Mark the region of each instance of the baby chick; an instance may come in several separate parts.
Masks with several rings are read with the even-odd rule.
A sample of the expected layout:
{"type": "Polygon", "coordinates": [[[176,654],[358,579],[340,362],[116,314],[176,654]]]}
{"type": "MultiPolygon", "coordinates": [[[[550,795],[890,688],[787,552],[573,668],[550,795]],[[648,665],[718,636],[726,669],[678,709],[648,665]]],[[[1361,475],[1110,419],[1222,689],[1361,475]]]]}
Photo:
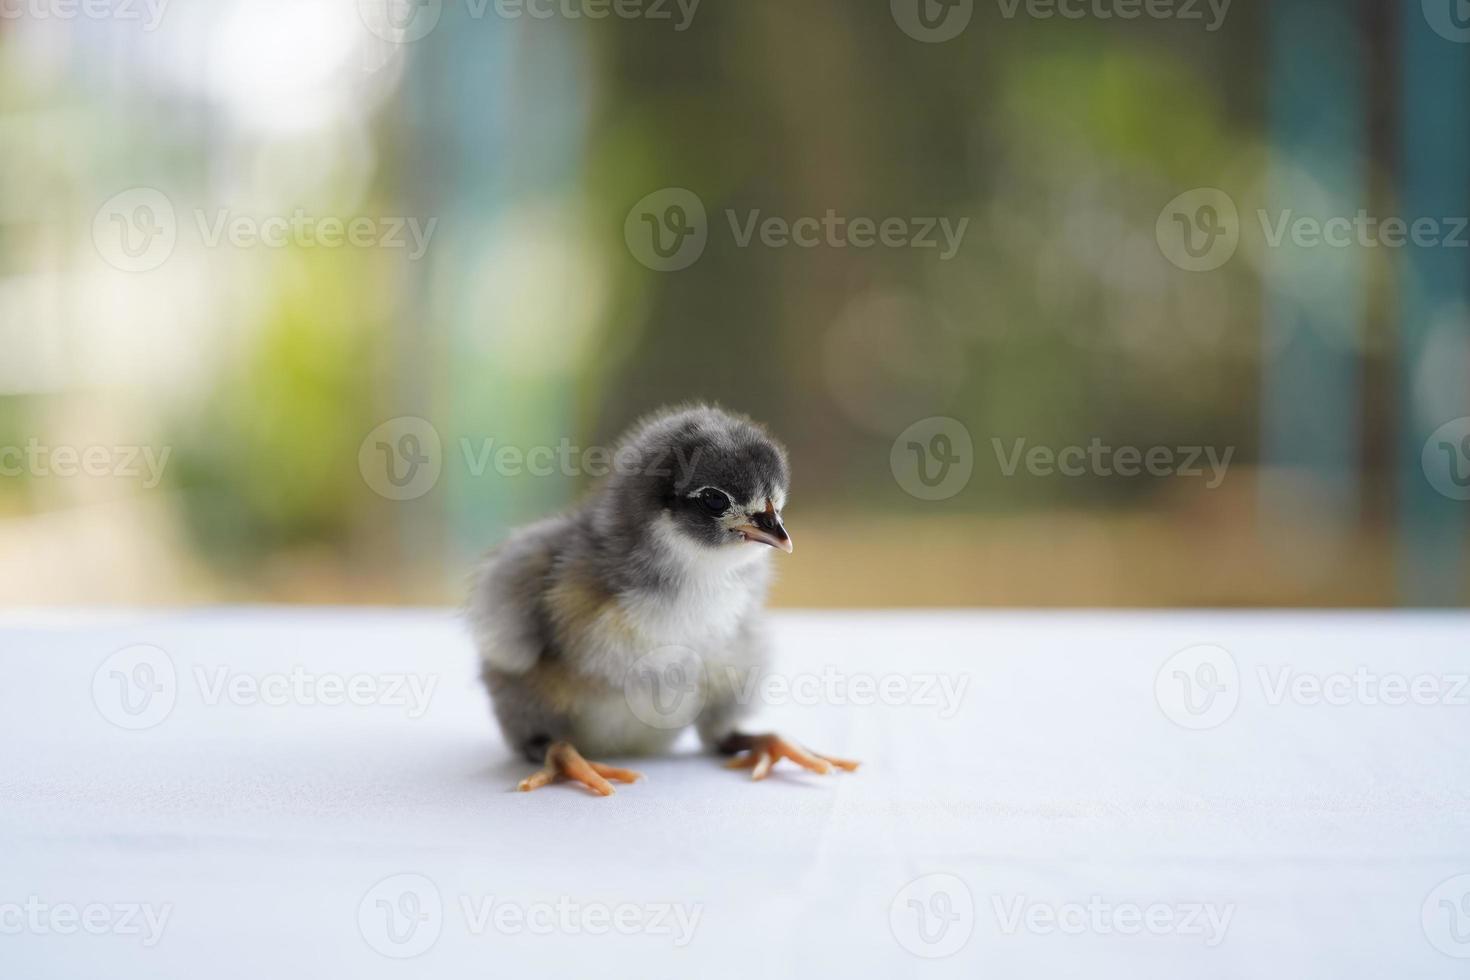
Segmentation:
{"type": "Polygon", "coordinates": [[[520,529],[488,556],[476,579],[468,611],[495,714],[509,745],[544,767],[518,784],[526,792],[565,776],[606,797],[614,792],[609,781],[633,782],[639,773],[585,759],[580,751],[595,755],[647,754],[664,750],[692,723],[706,748],[736,757],[731,767],[749,767],[762,780],[781,757],[816,772],[856,769],[855,763],[812,753],[774,734],[747,734],[736,729],[748,706],[740,696],[743,681],[762,668],[768,651],[760,616],[771,576],[770,555],[793,550],[780,514],[787,500],[789,469],[785,450],[756,422],[702,405],[661,412],[636,424],[615,452],[613,471],[585,501],[566,513],[520,529]],[[673,702],[660,684],[676,681],[673,702]]]}

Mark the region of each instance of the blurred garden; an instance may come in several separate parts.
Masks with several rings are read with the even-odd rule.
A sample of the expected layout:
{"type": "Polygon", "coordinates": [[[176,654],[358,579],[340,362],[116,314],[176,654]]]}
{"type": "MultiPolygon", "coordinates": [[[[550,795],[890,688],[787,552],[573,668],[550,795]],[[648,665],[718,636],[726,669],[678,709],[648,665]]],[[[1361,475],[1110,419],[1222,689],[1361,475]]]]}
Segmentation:
{"type": "Polygon", "coordinates": [[[1470,47],[1411,3],[1198,4],[1203,18],[1103,16],[1108,7],[998,3],[559,0],[227,0],[190,6],[158,0],[93,16],[43,6],[0,18],[0,590],[5,604],[457,603],[473,558],[515,526],[571,503],[598,475],[597,453],[640,415],[670,401],[714,400],[763,420],[791,449],[795,484],[786,516],[797,549],[783,564],[775,603],[790,606],[1028,606],[1461,605],[1466,599],[1458,421],[1470,414],[1470,251],[1454,244],[1454,216],[1470,214],[1470,112],[1441,93],[1470,91],[1470,47]],[[1440,221],[1438,237],[1331,239],[1336,217],[1440,221]]]}

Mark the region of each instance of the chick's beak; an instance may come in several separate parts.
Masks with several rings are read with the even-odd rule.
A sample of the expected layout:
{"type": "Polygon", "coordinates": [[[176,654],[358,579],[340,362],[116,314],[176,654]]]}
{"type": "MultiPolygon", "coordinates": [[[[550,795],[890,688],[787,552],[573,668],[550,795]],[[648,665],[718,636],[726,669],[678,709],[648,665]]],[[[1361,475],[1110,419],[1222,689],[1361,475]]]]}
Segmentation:
{"type": "Polygon", "coordinates": [[[793,551],[792,541],[772,503],[768,501],[764,512],[752,515],[749,523],[740,525],[735,528],[746,540],[763,543],[779,549],[789,554],[793,551]]]}

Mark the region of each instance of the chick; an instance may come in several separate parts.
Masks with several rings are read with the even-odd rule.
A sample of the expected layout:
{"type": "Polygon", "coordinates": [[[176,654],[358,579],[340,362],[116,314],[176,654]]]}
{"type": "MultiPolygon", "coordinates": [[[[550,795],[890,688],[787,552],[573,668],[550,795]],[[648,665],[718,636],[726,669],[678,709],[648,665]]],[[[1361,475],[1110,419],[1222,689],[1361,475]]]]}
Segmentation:
{"type": "Polygon", "coordinates": [[[857,763],[812,753],[774,734],[746,734],[736,728],[749,706],[740,695],[743,683],[766,662],[768,647],[761,620],[774,552],[792,553],[792,543],[781,519],[790,481],[786,451],[751,419],[699,404],[658,413],[634,425],[615,452],[613,471],[590,496],[569,512],[520,529],[490,554],[476,576],[468,613],[496,717],[509,745],[542,768],[518,784],[524,792],[567,777],[606,797],[614,791],[609,781],[634,782],[640,773],[588,760],[581,755],[638,755],[664,751],[692,723],[705,745],[762,780],[782,757],[815,772],[856,769],[857,763]],[[660,685],[673,681],[673,700],[660,685]]]}

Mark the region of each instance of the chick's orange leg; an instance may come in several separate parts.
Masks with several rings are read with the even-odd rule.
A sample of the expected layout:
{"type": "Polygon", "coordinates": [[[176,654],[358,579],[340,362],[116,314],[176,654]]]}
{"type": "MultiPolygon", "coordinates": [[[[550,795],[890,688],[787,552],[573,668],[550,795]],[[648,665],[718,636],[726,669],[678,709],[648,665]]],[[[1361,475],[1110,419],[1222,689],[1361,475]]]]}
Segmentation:
{"type": "Polygon", "coordinates": [[[548,749],[544,767],[520,782],[517,787],[519,791],[526,792],[543,787],[563,777],[581,783],[598,795],[607,796],[612,795],[614,791],[609,779],[630,784],[642,778],[639,772],[586,760],[569,742],[554,742],[548,749]]]}
{"type": "Polygon", "coordinates": [[[835,768],[845,771],[854,771],[860,766],[858,762],[811,752],[792,742],[773,733],[758,735],[744,735],[736,733],[721,743],[721,750],[744,753],[727,763],[727,768],[752,768],[752,780],[765,779],[776,762],[785,758],[813,772],[824,774],[829,773],[835,768]]]}

